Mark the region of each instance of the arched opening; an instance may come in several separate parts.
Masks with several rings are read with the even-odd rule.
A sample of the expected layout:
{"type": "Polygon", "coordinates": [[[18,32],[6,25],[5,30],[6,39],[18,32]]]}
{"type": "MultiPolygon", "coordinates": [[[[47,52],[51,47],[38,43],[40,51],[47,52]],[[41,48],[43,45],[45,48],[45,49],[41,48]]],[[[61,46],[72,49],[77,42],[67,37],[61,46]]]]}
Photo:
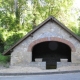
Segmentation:
{"type": "Polygon", "coordinates": [[[56,63],[60,61],[60,59],[68,59],[68,62],[71,62],[71,48],[67,45],[63,43],[55,41],[45,41],[47,42],[43,42],[36,44],[37,45],[33,46],[32,51],[32,61],[35,61],[36,58],[42,58],[42,61],[46,61],[46,69],[56,69],[57,65],[56,63]]]}

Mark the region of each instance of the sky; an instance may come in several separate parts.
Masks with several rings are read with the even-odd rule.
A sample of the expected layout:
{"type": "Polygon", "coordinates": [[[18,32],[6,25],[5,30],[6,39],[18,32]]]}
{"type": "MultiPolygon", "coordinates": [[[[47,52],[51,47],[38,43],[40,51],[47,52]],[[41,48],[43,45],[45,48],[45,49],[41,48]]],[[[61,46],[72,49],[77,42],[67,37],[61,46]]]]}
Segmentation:
{"type": "Polygon", "coordinates": [[[75,8],[79,8],[80,10],[80,0],[74,0],[73,8],[74,7],[75,8]]]}

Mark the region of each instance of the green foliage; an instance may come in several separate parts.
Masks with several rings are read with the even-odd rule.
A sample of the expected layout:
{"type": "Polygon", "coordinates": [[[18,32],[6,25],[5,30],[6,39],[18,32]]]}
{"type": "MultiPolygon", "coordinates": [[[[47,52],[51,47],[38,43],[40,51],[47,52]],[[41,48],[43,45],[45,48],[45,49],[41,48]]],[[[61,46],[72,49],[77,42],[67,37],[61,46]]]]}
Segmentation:
{"type": "Polygon", "coordinates": [[[11,31],[4,35],[4,36],[8,36],[7,37],[4,43],[5,43],[4,50],[6,50],[13,45],[19,40],[26,34],[26,31],[21,31],[15,32],[11,31]]]}
{"type": "Polygon", "coordinates": [[[0,52],[0,63],[6,63],[10,61],[10,56],[3,56],[0,52]]]}
{"type": "Polygon", "coordinates": [[[0,28],[0,52],[3,52],[4,50],[4,39],[2,33],[3,29],[2,31],[2,28],[0,28]]]}

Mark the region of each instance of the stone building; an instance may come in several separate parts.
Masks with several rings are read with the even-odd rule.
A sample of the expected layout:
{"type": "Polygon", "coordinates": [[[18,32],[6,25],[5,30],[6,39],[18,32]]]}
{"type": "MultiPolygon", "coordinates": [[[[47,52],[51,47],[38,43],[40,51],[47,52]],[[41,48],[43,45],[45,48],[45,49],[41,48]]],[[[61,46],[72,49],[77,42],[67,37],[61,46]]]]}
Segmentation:
{"type": "Polygon", "coordinates": [[[66,66],[70,65],[68,66],[75,65],[79,65],[80,63],[80,38],[77,36],[72,32],[65,26],[52,16],[51,16],[48,18],[40,24],[38,26],[25,36],[19,41],[9,49],[5,52],[2,54],[7,55],[11,55],[10,67],[11,66],[18,66],[33,67],[37,67],[41,69],[56,69],[64,65],[66,66]]]}

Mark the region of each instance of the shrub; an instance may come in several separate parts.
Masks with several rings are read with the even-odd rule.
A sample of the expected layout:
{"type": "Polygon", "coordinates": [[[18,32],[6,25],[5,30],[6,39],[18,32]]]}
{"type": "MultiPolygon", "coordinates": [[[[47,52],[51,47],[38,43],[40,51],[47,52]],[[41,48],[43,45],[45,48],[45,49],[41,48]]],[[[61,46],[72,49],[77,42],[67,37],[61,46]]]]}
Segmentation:
{"type": "Polygon", "coordinates": [[[0,53],[0,63],[6,63],[10,61],[10,56],[5,56],[0,53]]]}

